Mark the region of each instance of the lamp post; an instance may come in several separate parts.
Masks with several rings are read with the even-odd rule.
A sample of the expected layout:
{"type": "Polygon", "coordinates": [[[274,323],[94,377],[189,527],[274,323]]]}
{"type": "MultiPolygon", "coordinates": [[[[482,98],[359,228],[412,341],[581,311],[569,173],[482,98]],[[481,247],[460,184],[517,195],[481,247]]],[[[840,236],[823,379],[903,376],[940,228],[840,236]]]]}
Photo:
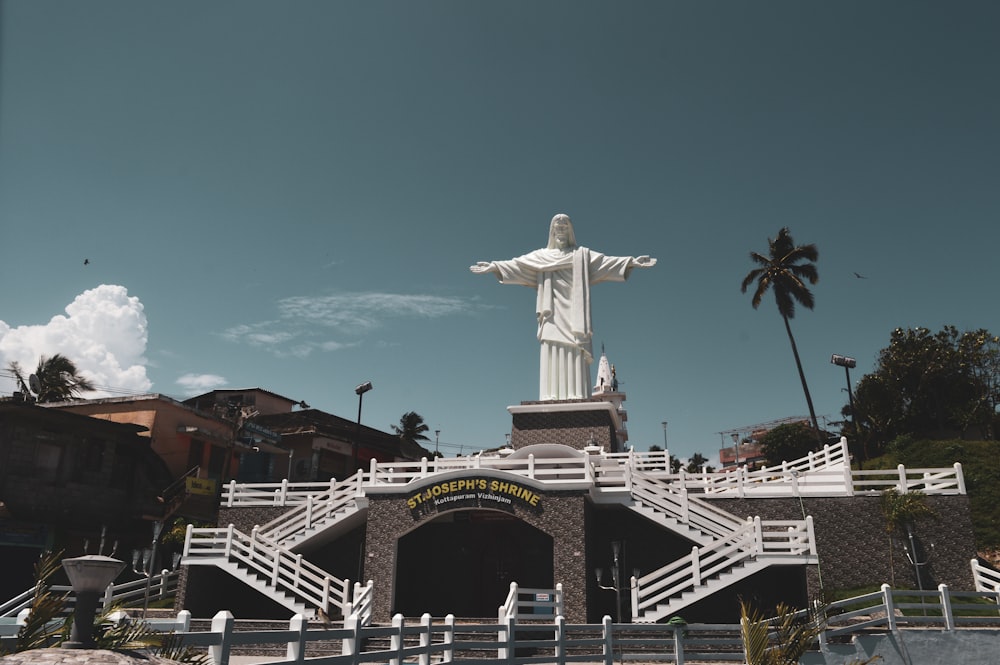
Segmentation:
{"type": "Polygon", "coordinates": [[[358,464],[359,444],[358,439],[360,435],[361,420],[363,396],[366,392],[372,390],[373,386],[371,381],[367,381],[355,387],[355,391],[359,398],[358,415],[357,419],[356,434],[353,442],[352,449],[353,469],[356,473],[358,469],[358,464]]]}
{"type": "Polygon", "coordinates": [[[440,430],[436,428],[435,433],[435,457],[436,459],[439,455],[439,438],[440,430]]]}
{"type": "Polygon", "coordinates": [[[612,551],[612,568],[611,572],[612,582],[612,586],[607,586],[603,584],[603,569],[598,567],[595,571],[597,584],[599,589],[614,591],[616,599],[616,621],[620,624],[622,619],[621,614],[621,596],[620,573],[620,562],[621,544],[618,540],[611,543],[612,551]]]}
{"type": "Polygon", "coordinates": [[[667,429],[668,421],[662,421],[663,432],[664,436],[664,447],[665,451],[668,451],[667,436],[667,429]]]}
{"type": "Polygon", "coordinates": [[[856,361],[854,358],[833,354],[831,357],[831,363],[845,368],[845,372],[848,392],[852,423],[857,430],[857,420],[855,410],[852,387],[849,372],[850,368],[856,367],[856,361]]]}
{"type": "Polygon", "coordinates": [[[102,555],[86,555],[79,557],[63,560],[62,565],[73,588],[76,598],[74,618],[69,641],[65,642],[60,646],[69,649],[88,649],[96,646],[93,636],[93,627],[99,596],[121,572],[125,566],[125,562],[102,555]]]}

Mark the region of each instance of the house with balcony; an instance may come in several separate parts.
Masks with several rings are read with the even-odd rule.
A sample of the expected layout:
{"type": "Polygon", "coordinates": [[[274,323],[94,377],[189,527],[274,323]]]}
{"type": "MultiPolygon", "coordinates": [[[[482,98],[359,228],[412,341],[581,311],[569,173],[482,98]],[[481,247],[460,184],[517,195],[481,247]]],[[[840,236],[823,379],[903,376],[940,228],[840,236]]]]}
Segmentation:
{"type": "Polygon", "coordinates": [[[0,597],[8,597],[32,585],[33,565],[42,551],[48,549],[64,550],[70,555],[114,550],[123,551],[149,544],[151,522],[164,519],[170,509],[173,476],[161,458],[153,451],[144,426],[99,419],[18,400],[0,400],[0,558],[4,563],[4,574],[0,576],[0,597]]]}

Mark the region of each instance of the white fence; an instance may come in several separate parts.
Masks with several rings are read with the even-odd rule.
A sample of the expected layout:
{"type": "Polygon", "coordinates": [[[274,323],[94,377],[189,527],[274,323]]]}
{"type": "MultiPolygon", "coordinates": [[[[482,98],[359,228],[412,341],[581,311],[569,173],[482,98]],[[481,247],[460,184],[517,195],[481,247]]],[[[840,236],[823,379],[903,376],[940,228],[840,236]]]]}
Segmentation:
{"type": "MultiPolygon", "coordinates": [[[[512,615],[497,623],[467,624],[457,622],[453,616],[435,620],[428,615],[408,623],[398,614],[389,626],[367,626],[348,620],[342,628],[312,628],[302,615],[292,618],[287,629],[236,631],[234,618],[227,611],[216,614],[208,631],[192,631],[190,613],[183,611],[173,620],[149,621],[158,630],[175,632],[185,645],[206,650],[213,665],[227,665],[234,652],[247,648],[279,650],[272,658],[255,657],[260,663],[309,663],[313,665],[351,665],[374,662],[391,664],[472,663],[479,665],[592,662],[610,665],[617,661],[644,661],[682,664],[688,661],[745,662],[737,624],[614,624],[608,616],[597,624],[567,624],[561,615],[548,622],[519,623],[512,615]]],[[[944,584],[933,591],[894,590],[886,585],[880,591],[832,603],[826,607],[826,628],[814,649],[829,641],[850,639],[853,635],[933,628],[948,632],[965,629],[1000,628],[1000,594],[993,592],[952,592],[944,584]]],[[[18,626],[0,623],[0,643],[12,640],[18,626]]]]}
{"type": "Polygon", "coordinates": [[[976,591],[987,592],[1000,593],[1000,572],[982,565],[977,559],[971,559],[971,565],[976,591]]]}
{"type": "MultiPolygon", "coordinates": [[[[143,606],[147,601],[155,601],[173,597],[176,593],[179,573],[175,571],[164,570],[147,578],[143,578],[123,583],[112,583],[106,589],[103,598],[103,608],[107,609],[115,605],[126,607],[143,606]]],[[[35,591],[33,587],[0,605],[0,617],[14,617],[30,606],[35,591]]],[[[68,594],[67,602],[70,609],[75,599],[72,593],[72,587],[64,585],[53,585],[50,590],[55,594],[68,594]]]]}
{"type": "Polygon", "coordinates": [[[851,470],[846,438],[795,461],[751,471],[744,467],[711,473],[670,473],[667,451],[591,454],[579,453],[560,458],[512,458],[508,455],[474,455],[463,457],[426,459],[416,462],[373,463],[348,481],[316,483],[230,483],[223,488],[222,504],[226,506],[291,506],[306,503],[312,497],[401,491],[401,486],[429,478],[439,473],[484,470],[501,471],[546,484],[554,489],[591,487],[596,493],[631,491],[632,472],[639,472],[668,483],[678,491],[701,494],[707,497],[848,496],[894,488],[901,492],[920,491],[926,494],[966,494],[966,489],[960,463],[944,468],[906,468],[901,465],[895,470],[851,470]]]}
{"type": "MultiPolygon", "coordinates": [[[[258,533],[256,528],[247,536],[231,525],[224,529],[196,528],[188,524],[182,562],[188,565],[231,565],[243,572],[245,580],[258,577],[267,588],[264,592],[275,590],[289,594],[305,606],[319,609],[328,614],[340,614],[349,601],[350,583],[330,575],[304,558],[301,554],[294,553],[258,533]]],[[[279,603],[283,600],[274,597],[279,603]]]]}

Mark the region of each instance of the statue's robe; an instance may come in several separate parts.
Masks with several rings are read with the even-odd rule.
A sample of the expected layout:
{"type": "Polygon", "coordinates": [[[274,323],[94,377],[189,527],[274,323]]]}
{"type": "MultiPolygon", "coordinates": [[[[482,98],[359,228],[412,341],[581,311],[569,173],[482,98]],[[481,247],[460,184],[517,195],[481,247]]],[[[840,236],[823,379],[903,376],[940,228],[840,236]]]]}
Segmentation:
{"type": "Polygon", "coordinates": [[[539,395],[540,400],[587,399],[591,393],[590,365],[593,361],[590,304],[590,286],[605,281],[625,281],[635,260],[631,257],[610,257],[584,247],[568,249],[540,249],[510,260],[494,261],[500,283],[529,286],[537,290],[536,310],[538,325],[537,336],[541,345],[539,395]]]}

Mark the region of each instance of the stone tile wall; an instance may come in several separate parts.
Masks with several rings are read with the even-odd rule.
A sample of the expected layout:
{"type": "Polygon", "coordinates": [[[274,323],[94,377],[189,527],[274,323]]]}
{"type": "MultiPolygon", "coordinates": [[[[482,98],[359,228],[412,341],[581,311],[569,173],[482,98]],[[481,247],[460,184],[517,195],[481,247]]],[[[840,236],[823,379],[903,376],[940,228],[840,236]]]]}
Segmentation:
{"type": "MultiPolygon", "coordinates": [[[[894,575],[897,588],[917,588],[914,568],[898,545],[894,547],[893,562],[890,566],[889,541],[877,496],[812,498],[796,499],[715,499],[711,503],[740,517],[759,516],[763,519],[784,520],[802,519],[803,511],[813,518],[820,564],[809,571],[809,594],[816,599],[820,596],[820,583],[826,589],[845,589],[890,583],[894,575]]],[[[929,590],[943,582],[956,591],[974,590],[969,562],[976,554],[967,496],[927,496],[927,502],[939,518],[918,521],[914,530],[920,545],[926,548],[927,564],[922,568],[923,586],[929,590]]]]}
{"type": "Polygon", "coordinates": [[[520,413],[513,415],[511,442],[512,447],[517,449],[530,445],[546,443],[562,444],[577,450],[584,450],[592,441],[606,450],[617,450],[617,439],[613,421],[608,413],[603,411],[574,411],[572,412],[520,413]]]}

